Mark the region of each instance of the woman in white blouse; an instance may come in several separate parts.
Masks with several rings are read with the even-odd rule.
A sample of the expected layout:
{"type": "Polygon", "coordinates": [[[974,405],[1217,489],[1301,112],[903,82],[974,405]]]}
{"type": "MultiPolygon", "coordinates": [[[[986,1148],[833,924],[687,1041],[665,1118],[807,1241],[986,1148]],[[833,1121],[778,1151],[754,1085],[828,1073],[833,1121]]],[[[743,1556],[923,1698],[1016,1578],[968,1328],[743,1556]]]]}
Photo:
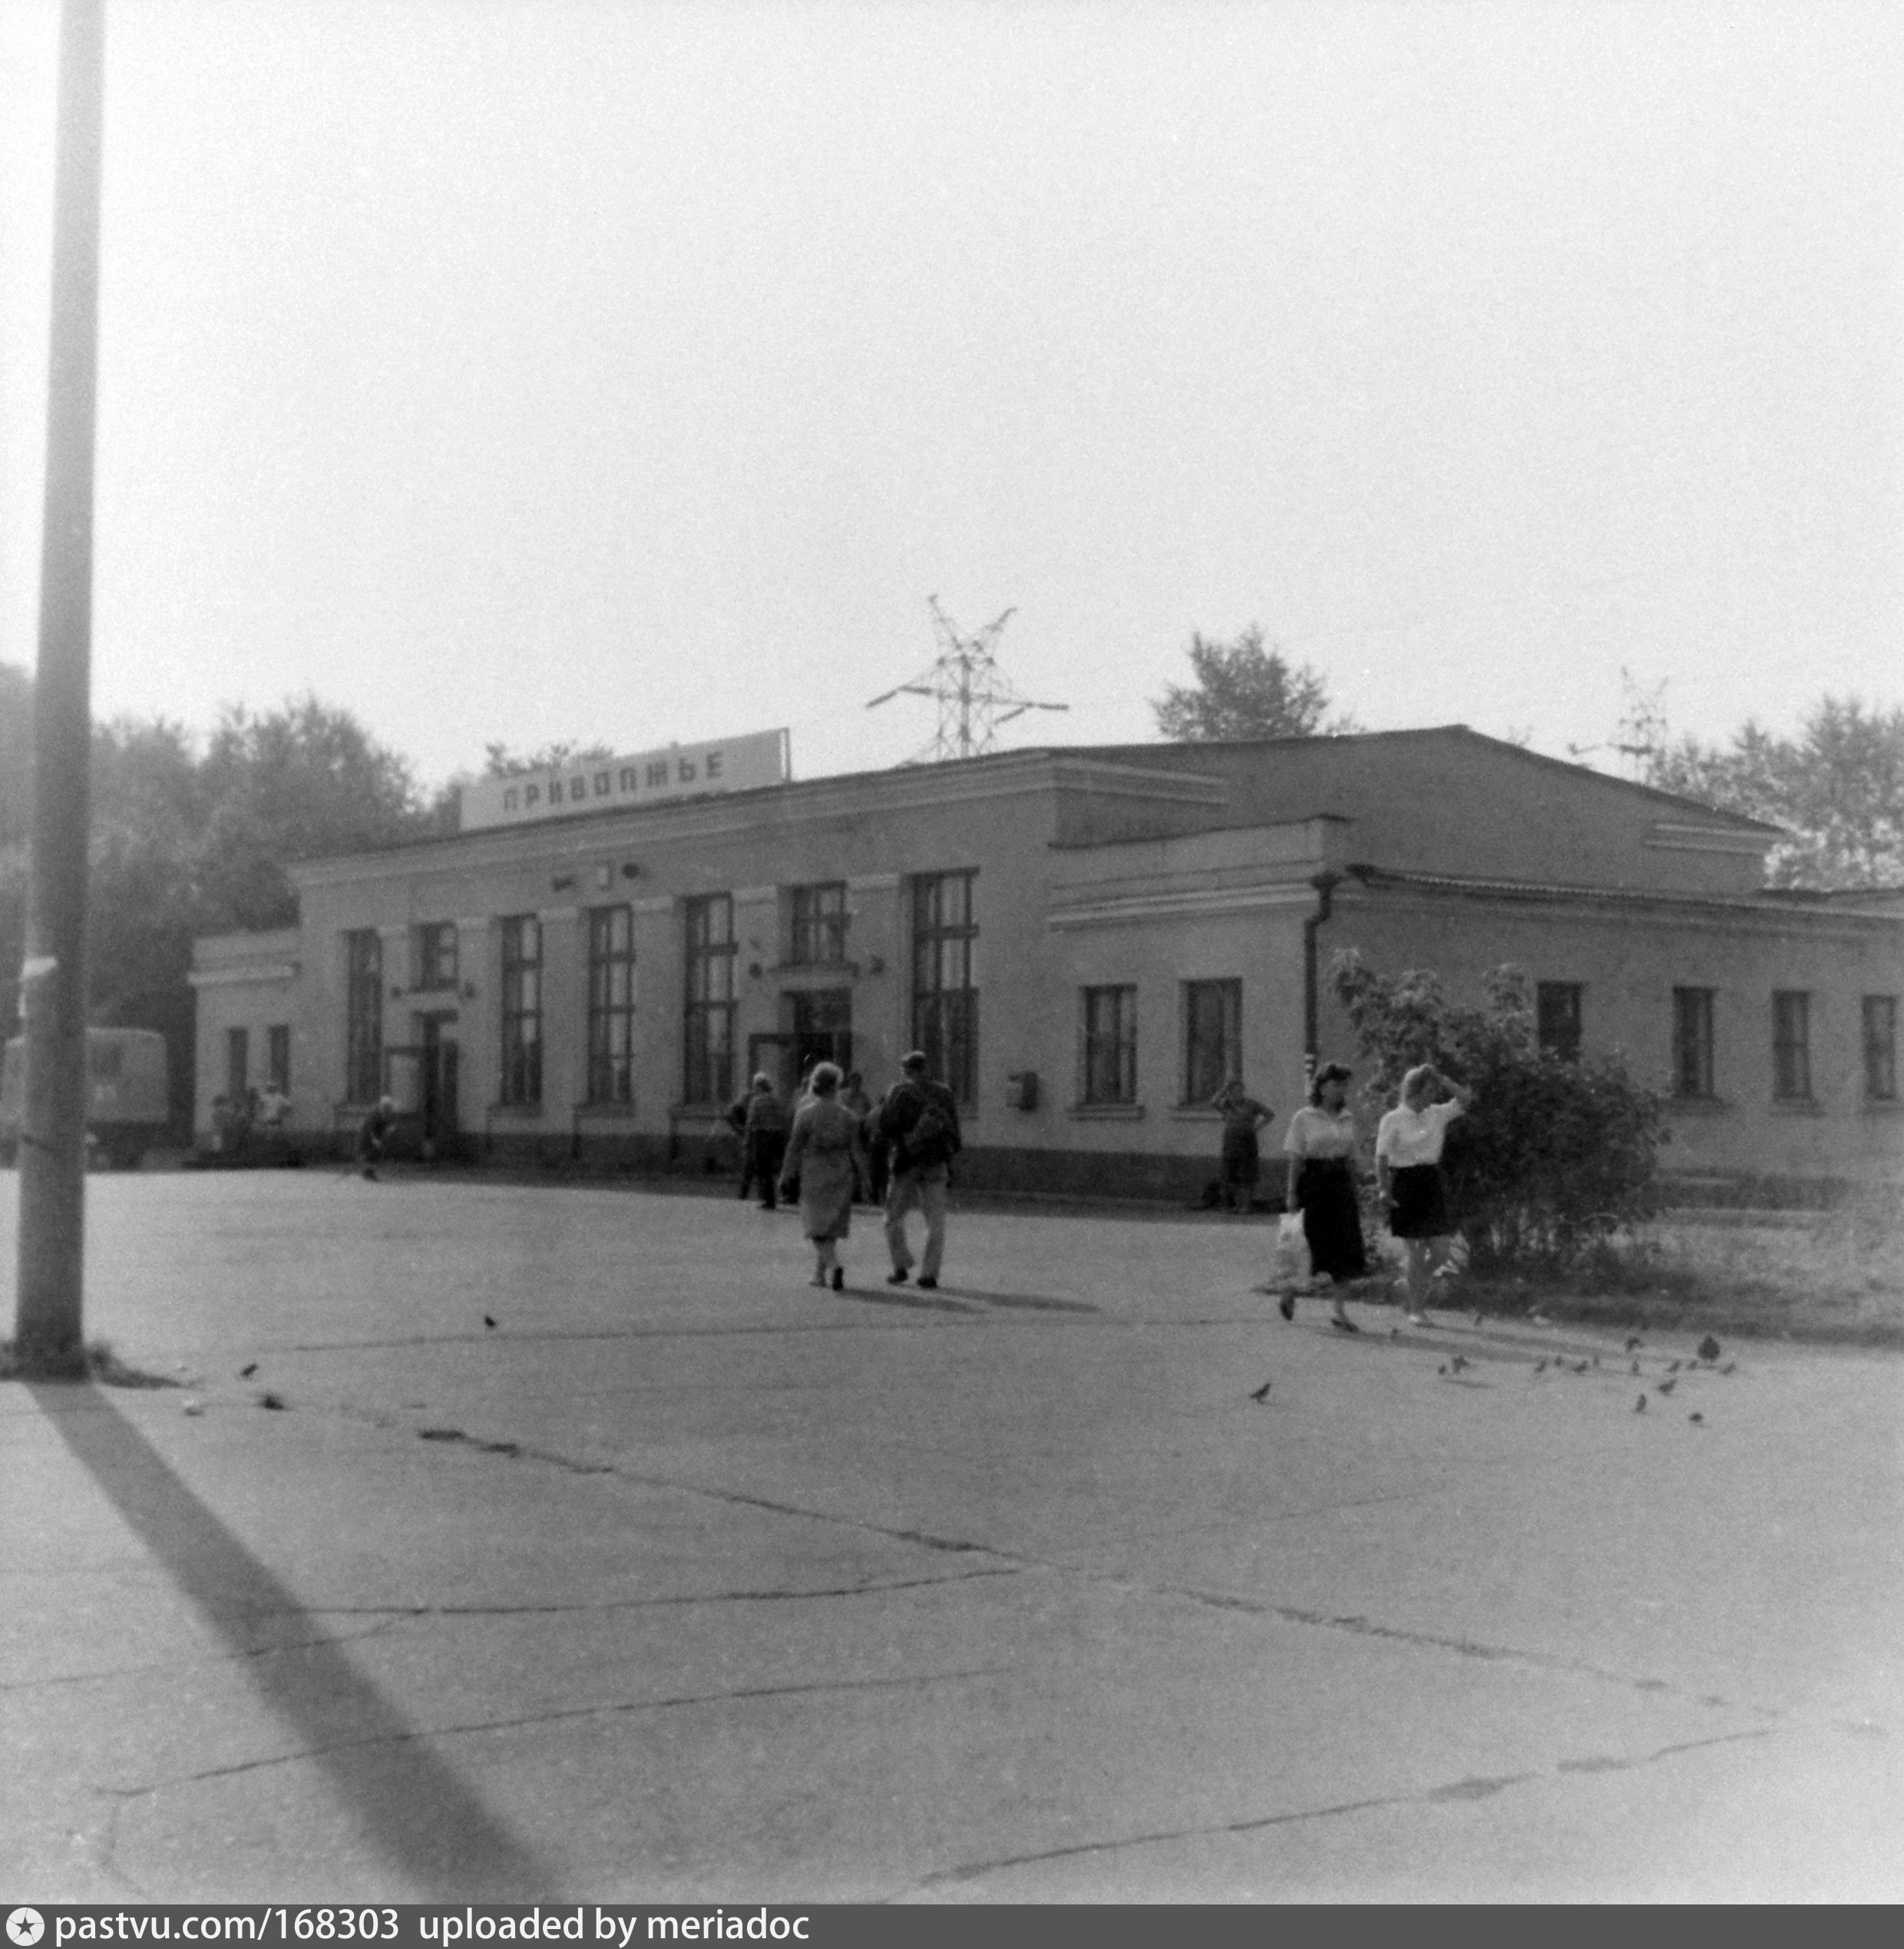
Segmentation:
{"type": "MultiPolygon", "coordinates": [[[[1349,1333],[1360,1331],[1346,1312],[1343,1282],[1366,1276],[1368,1269],[1360,1221],[1354,1165],[1357,1133],[1354,1114],[1347,1107],[1347,1089],[1352,1071],[1340,1063],[1328,1063],[1317,1068],[1311,1084],[1309,1104],[1293,1116],[1283,1144],[1288,1164],[1284,1209],[1301,1211],[1313,1271],[1334,1282],[1332,1325],[1349,1333]]],[[[1286,1292],[1279,1304],[1285,1319],[1294,1316],[1294,1295],[1286,1292]]]]}
{"type": "Polygon", "coordinates": [[[1473,1102],[1473,1093],[1426,1063],[1409,1070],[1403,1079],[1400,1106],[1385,1114],[1378,1126],[1375,1154],[1378,1185],[1389,1211],[1390,1231],[1407,1245],[1407,1316],[1413,1323],[1424,1323],[1432,1260],[1441,1257],[1455,1231],[1441,1160],[1447,1128],[1473,1102]]]}

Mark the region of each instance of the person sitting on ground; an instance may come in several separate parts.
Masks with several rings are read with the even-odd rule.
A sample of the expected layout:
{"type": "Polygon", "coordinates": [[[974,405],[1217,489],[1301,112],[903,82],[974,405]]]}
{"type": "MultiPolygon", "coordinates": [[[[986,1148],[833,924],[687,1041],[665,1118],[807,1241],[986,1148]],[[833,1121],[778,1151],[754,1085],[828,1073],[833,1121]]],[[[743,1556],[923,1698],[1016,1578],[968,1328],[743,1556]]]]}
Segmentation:
{"type": "Polygon", "coordinates": [[[1456,1229],[1441,1161],[1448,1126],[1471,1106],[1473,1093],[1426,1063],[1410,1069],[1403,1079],[1400,1105],[1380,1119],[1376,1143],[1376,1169],[1393,1236],[1405,1241],[1407,1309],[1410,1322],[1426,1325],[1427,1296],[1433,1269],[1430,1261],[1444,1261],[1456,1229]]]}

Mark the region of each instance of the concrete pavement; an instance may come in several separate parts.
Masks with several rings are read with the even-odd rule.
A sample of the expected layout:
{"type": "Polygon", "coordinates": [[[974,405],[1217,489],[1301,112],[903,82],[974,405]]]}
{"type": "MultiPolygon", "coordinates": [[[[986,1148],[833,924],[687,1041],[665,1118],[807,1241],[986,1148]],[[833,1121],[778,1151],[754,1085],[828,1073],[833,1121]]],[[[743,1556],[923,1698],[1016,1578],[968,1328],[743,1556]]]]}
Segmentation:
{"type": "MultiPolygon", "coordinates": [[[[942,1291],[887,1289],[876,1226],[855,1229],[847,1294],[814,1292],[796,1223],[727,1198],[318,1172],[98,1177],[91,1183],[88,1335],[189,1388],[0,1388],[7,1750],[0,1863],[22,1900],[879,1900],[1872,1898],[1904,1895],[1901,1378],[1896,1357],[1740,1345],[1736,1373],[1665,1373],[1687,1345],[1648,1346],[1637,1380],[1615,1335],[1472,1323],[1334,1335],[1314,1304],[1290,1327],[1258,1293],[1271,1228],[1228,1220],[957,1216],[942,1291]]],[[[0,1179],[0,1279],[12,1274],[12,1177],[0,1179]]]]}

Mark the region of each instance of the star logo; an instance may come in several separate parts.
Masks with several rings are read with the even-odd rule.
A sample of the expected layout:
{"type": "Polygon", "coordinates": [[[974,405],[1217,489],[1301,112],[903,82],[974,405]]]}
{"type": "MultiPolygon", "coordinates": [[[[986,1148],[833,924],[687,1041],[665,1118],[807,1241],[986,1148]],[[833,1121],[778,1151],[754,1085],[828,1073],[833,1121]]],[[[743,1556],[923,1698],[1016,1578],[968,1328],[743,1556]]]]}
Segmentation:
{"type": "Polygon", "coordinates": [[[19,1949],[31,1949],[41,1940],[45,1932],[45,1923],[39,1911],[32,1908],[22,1906],[12,1910],[7,1919],[6,1931],[8,1941],[19,1949]]]}

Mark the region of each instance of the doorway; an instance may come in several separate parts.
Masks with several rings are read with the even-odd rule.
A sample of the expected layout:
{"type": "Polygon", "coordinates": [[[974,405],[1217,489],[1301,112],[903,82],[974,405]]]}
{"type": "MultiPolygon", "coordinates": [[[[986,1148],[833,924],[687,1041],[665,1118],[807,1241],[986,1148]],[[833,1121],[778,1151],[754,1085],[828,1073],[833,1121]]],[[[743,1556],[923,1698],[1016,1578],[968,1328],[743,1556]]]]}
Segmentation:
{"type": "Polygon", "coordinates": [[[796,1077],[805,1073],[813,1064],[824,1061],[836,1064],[845,1076],[851,1068],[851,993],[849,989],[798,991],[785,995],[796,1077]]]}
{"type": "Polygon", "coordinates": [[[458,1099],[459,1047],[456,1012],[445,1011],[421,1015],[418,1018],[420,1037],[418,1091],[422,1154],[425,1162],[460,1154],[461,1133],[458,1099]]]}

